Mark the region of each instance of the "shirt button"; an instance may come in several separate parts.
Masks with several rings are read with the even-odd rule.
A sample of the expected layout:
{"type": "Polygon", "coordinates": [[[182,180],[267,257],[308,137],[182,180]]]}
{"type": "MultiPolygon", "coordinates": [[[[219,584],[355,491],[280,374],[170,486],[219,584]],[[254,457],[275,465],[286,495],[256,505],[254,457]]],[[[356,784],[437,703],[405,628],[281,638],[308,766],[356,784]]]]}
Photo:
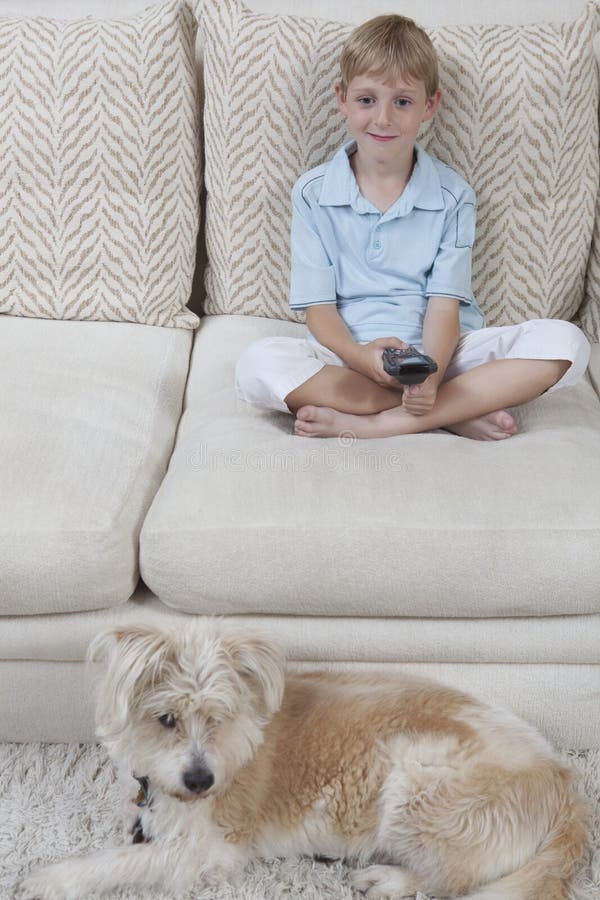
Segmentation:
{"type": "Polygon", "coordinates": [[[375,249],[379,250],[381,247],[381,242],[380,240],[376,240],[373,245],[375,249]]]}

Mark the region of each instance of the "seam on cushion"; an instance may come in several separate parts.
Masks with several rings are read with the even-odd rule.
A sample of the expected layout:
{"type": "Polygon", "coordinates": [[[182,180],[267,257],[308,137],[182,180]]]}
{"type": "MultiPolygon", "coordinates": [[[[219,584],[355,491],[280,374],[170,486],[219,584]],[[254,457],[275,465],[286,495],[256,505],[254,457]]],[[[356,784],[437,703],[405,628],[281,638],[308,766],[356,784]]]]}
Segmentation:
{"type": "MultiPolygon", "coordinates": [[[[405,532],[409,535],[418,532],[425,531],[429,534],[452,535],[469,535],[473,533],[509,535],[522,534],[527,536],[544,534],[569,535],[575,537],[579,535],[586,536],[591,533],[600,533],[600,526],[595,525],[559,528],[555,527],[528,528],[521,526],[517,528],[506,527],[500,529],[497,525],[492,529],[485,530],[477,526],[457,532],[455,525],[444,528],[433,528],[427,525],[396,528],[395,535],[405,532]]],[[[188,527],[175,530],[171,524],[162,528],[152,528],[152,535],[187,535],[190,541],[200,534],[222,531],[234,533],[230,522],[216,525],[211,522],[210,526],[202,527],[192,530],[188,527]]],[[[299,527],[295,524],[284,524],[272,521],[264,522],[255,520],[246,523],[235,532],[236,535],[250,530],[275,531],[280,534],[286,531],[295,532],[299,527]]],[[[339,527],[312,522],[311,527],[313,536],[323,532],[339,532],[339,527]]],[[[354,526],[344,523],[344,530],[350,532],[364,532],[364,522],[354,526]]]]}
{"type": "MultiPolygon", "coordinates": [[[[119,509],[115,516],[115,523],[122,519],[123,513],[134,490],[142,477],[147,481],[148,475],[143,465],[150,455],[152,444],[151,438],[153,431],[153,426],[157,419],[157,412],[159,404],[159,399],[164,392],[164,387],[166,382],[167,362],[173,356],[175,341],[175,332],[180,329],[168,329],[174,333],[169,335],[170,339],[167,343],[159,369],[153,383],[154,400],[142,424],[146,432],[146,439],[142,444],[133,464],[137,473],[132,477],[119,505],[119,509]]],[[[139,543],[139,533],[146,515],[156,492],[155,490],[150,499],[142,510],[138,521],[135,526],[136,531],[135,536],[136,543],[139,543]]]]}

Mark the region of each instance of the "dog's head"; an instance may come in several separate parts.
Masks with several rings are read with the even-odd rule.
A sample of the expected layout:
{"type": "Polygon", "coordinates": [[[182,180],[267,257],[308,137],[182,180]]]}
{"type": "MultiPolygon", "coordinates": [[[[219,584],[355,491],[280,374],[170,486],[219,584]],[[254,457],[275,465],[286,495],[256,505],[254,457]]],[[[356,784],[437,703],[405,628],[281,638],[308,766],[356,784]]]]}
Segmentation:
{"type": "Polygon", "coordinates": [[[250,760],[261,741],[263,729],[281,704],[284,682],[283,658],[278,649],[263,637],[229,629],[217,622],[183,625],[180,629],[168,631],[142,627],[118,628],[98,635],[89,647],[88,659],[105,663],[105,674],[100,686],[96,717],[98,734],[114,760],[143,776],[163,792],[182,800],[191,800],[225,789],[237,771],[250,760]]]}

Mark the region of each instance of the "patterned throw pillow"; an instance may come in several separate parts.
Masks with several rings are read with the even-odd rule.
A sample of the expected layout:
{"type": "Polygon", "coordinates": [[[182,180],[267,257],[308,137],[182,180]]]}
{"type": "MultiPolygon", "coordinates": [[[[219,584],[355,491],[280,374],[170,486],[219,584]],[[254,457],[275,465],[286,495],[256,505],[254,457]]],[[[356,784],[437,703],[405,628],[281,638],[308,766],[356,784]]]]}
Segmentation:
{"type": "Polygon", "coordinates": [[[185,307],[190,293],[199,217],[199,123],[194,55],[196,23],[192,10],[177,0],[149,8],[131,19],[61,21],[44,18],[0,18],[0,313],[38,318],[122,321],[187,328],[196,327],[199,319],[185,307]]]}
{"type": "MultiPolygon", "coordinates": [[[[587,267],[583,302],[575,318],[591,341],[600,342],[600,189],[596,196],[596,204],[591,248],[587,267]]],[[[594,38],[594,49],[597,63],[600,67],[600,31],[594,38]]],[[[594,8],[596,15],[597,27],[600,28],[600,0],[594,0],[594,8]]]]}
{"type": "Polygon", "coordinates": [[[584,300],[578,314],[579,323],[589,339],[596,342],[600,342],[600,192],[596,199],[595,221],[592,241],[592,245],[587,267],[584,300]]]}
{"type": "MultiPolygon", "coordinates": [[[[474,251],[473,288],[489,325],[508,324],[539,316],[571,318],[580,306],[594,218],[593,200],[598,188],[597,72],[591,43],[597,22],[591,4],[576,22],[513,27],[486,25],[428,29],[439,56],[443,101],[435,119],[422,130],[422,145],[462,174],[475,189],[478,199],[478,228],[474,251]]],[[[348,137],[332,93],[340,47],[352,26],[293,16],[252,13],[240,0],[203,0],[198,6],[205,57],[205,178],[208,193],[206,223],[208,258],[206,311],[295,318],[288,310],[290,197],[291,187],[299,174],[327,160],[348,137]]]]}

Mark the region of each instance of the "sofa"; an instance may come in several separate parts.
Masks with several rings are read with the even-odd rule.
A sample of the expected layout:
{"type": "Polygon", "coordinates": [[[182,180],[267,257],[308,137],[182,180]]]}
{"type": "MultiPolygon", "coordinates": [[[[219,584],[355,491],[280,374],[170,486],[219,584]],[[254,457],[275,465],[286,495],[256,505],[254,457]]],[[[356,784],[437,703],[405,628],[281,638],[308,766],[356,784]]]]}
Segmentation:
{"type": "MultiPolygon", "coordinates": [[[[92,189],[93,170],[72,202],[82,224],[70,232],[63,220],[57,263],[59,190],[72,190],[67,179],[49,193],[47,224],[27,243],[26,225],[46,210],[26,167],[33,158],[52,171],[52,152],[67,162],[74,141],[101,142],[85,99],[69,110],[67,91],[53,133],[63,143],[43,144],[43,112],[20,119],[18,138],[0,123],[0,736],[3,741],[88,742],[93,740],[93,670],[84,662],[89,641],[102,628],[135,623],[170,626],[216,615],[247,628],[263,630],[282,644],[293,668],[402,670],[432,676],[507,706],[570,749],[600,747],[600,211],[598,196],[597,73],[592,49],[596,9],[582,0],[214,0],[194,10],[178,37],[187,127],[173,132],[155,155],[156,179],[178,180],[179,200],[146,208],[138,230],[120,225],[122,202],[112,197],[124,175],[133,177],[137,159],[118,135],[122,120],[131,115],[118,92],[142,75],[117,75],[102,62],[91,73],[86,99],[106,74],[110,102],[103,102],[104,130],[116,139],[91,147],[111,175],[92,189]],[[589,372],[577,386],[541,397],[516,411],[520,433],[505,442],[474,442],[445,432],[360,442],[351,436],[317,441],[293,436],[293,417],[249,408],[234,395],[233,367],[250,341],[268,335],[300,335],[302,320],[286,311],[289,184],[344,138],[326,84],[345,25],[391,9],[413,16],[431,31],[442,58],[444,127],[424,138],[467,177],[473,175],[481,202],[473,283],[491,325],[544,316],[573,319],[593,342],[589,372]],[[127,268],[139,264],[143,284],[159,284],[155,297],[136,297],[136,279],[127,268]],[[178,152],[179,175],[167,176],[156,160],[178,152]],[[61,264],[65,294],[45,292],[61,264]],[[93,224],[101,207],[114,247],[93,224]],[[76,199],[100,191],[83,217],[76,199]],[[92,263],[102,249],[102,291],[92,263]],[[301,122],[289,98],[310,111],[301,122]],[[523,164],[508,163],[514,145],[523,164]],[[294,82],[285,82],[296,52],[294,82]]],[[[70,78],[68,58],[48,49],[53,34],[65,52],[94,53],[95,40],[106,39],[123,64],[129,49],[118,38],[128,17],[147,16],[146,0],[28,0],[27,17],[48,16],[64,24],[25,20],[18,0],[0,2],[0,95],[17,105],[47,71],[70,78]],[[41,67],[17,90],[15,77],[41,67]],[[94,32],[94,22],[111,20],[111,31],[94,32]]],[[[167,101],[151,93],[160,82],[160,65],[151,74],[138,103],[155,102],[154,124],[167,101]]]]}

